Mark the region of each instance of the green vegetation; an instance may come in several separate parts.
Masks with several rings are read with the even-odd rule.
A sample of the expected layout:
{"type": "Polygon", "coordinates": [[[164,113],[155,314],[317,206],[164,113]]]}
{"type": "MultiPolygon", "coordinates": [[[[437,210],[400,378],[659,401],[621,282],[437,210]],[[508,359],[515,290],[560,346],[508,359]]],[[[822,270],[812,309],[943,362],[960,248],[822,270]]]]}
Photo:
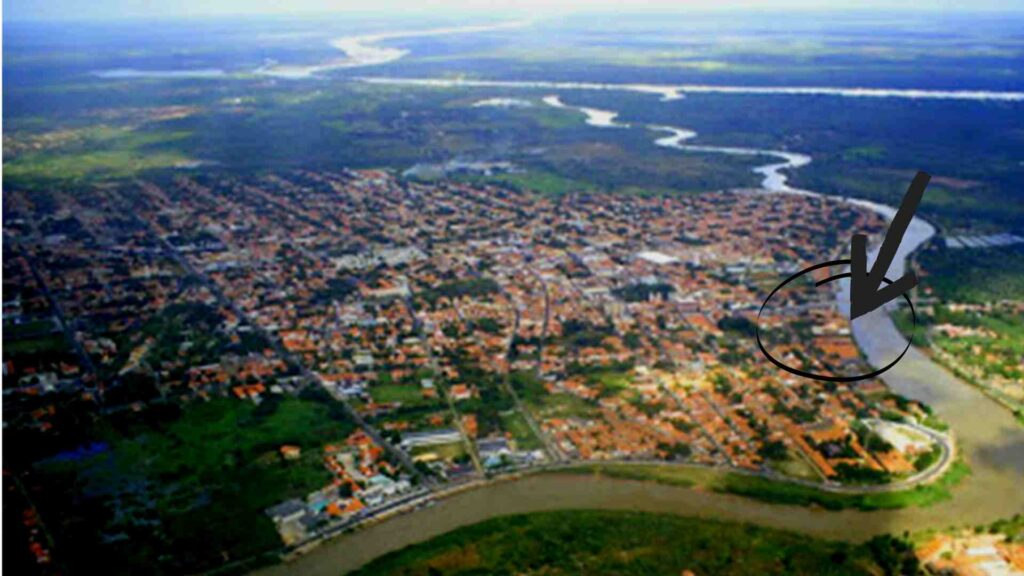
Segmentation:
{"type": "Polygon", "coordinates": [[[415,458],[427,455],[432,455],[442,460],[453,461],[462,461],[468,459],[468,455],[463,441],[457,441],[452,443],[437,445],[414,447],[409,454],[415,458]]]}
{"type": "Polygon", "coordinates": [[[550,130],[557,130],[568,129],[578,125],[584,121],[585,115],[581,112],[575,110],[561,109],[557,109],[549,106],[536,99],[535,104],[532,108],[525,110],[520,110],[518,114],[534,121],[540,127],[550,130]]]}
{"type": "Polygon", "coordinates": [[[3,331],[3,359],[8,369],[3,378],[3,388],[12,388],[20,384],[34,384],[40,380],[40,372],[38,368],[51,369],[59,374],[64,371],[61,366],[77,366],[78,360],[75,351],[62,332],[50,332],[54,323],[46,322],[33,322],[18,326],[5,324],[3,331]]]}
{"type": "Polygon", "coordinates": [[[436,404],[435,400],[425,398],[419,386],[409,385],[390,384],[388,385],[380,385],[371,387],[369,391],[375,402],[382,403],[400,402],[404,405],[409,406],[421,404],[436,404]]]}
{"type": "Polygon", "coordinates": [[[920,423],[924,426],[939,431],[944,432],[949,430],[949,426],[950,425],[933,414],[928,414],[920,423]]]}
{"type": "Polygon", "coordinates": [[[168,146],[190,137],[190,133],[183,131],[139,131],[128,128],[116,128],[100,125],[84,129],[66,145],[50,150],[23,154],[4,162],[5,177],[15,184],[28,185],[40,182],[71,181],[97,177],[104,178],[121,178],[133,176],[147,170],[170,168],[191,161],[187,155],[168,146]]]}
{"type": "Polygon", "coordinates": [[[989,532],[994,534],[999,533],[1006,535],[1008,540],[1016,542],[1024,541],[1024,515],[1020,514],[1016,514],[1011,518],[1005,519],[994,522],[989,528],[989,532]]]}
{"type": "Polygon", "coordinates": [[[588,372],[586,376],[589,383],[594,384],[599,384],[602,388],[602,395],[614,395],[629,389],[632,379],[628,371],[608,369],[610,370],[601,370],[592,372],[588,372]]]}
{"type": "Polygon", "coordinates": [[[524,415],[518,411],[513,410],[501,414],[502,424],[504,429],[511,433],[518,449],[521,450],[531,450],[541,448],[541,442],[535,435],[529,425],[524,415]]]}
{"type": "Polygon", "coordinates": [[[63,556],[78,566],[102,566],[104,571],[121,572],[128,567],[149,566],[152,573],[198,572],[232,560],[260,554],[281,544],[273,526],[262,510],[286,498],[301,496],[324,485],[330,476],[320,460],[320,446],[345,438],[354,428],[337,405],[314,394],[306,399],[267,397],[260,405],[228,399],[218,399],[178,412],[171,407],[153,408],[139,415],[101,422],[90,436],[94,440],[78,449],[36,463],[33,473],[51,496],[40,506],[63,556]],[[283,461],[277,450],[284,444],[301,446],[303,453],[298,461],[283,461]]]}
{"type": "Polygon", "coordinates": [[[929,468],[937,462],[941,456],[942,452],[940,446],[934,446],[931,450],[917,457],[914,462],[914,466],[917,471],[923,471],[929,468]]]}
{"type": "MultiPolygon", "coordinates": [[[[124,361],[135,346],[146,345],[146,353],[140,360],[160,367],[166,363],[178,363],[170,376],[180,378],[188,368],[216,362],[231,346],[226,334],[219,331],[219,325],[223,320],[215,307],[206,304],[188,303],[167,306],[143,324],[139,330],[120,335],[118,342],[122,355],[110,368],[115,371],[121,369],[124,361]]],[[[249,350],[233,350],[237,352],[259,352],[268,345],[262,338],[251,336],[249,350]]]]}
{"type": "Polygon", "coordinates": [[[913,506],[928,506],[951,498],[950,489],[970,473],[969,467],[961,462],[955,462],[945,475],[934,483],[903,491],[861,494],[844,494],[832,493],[805,486],[754,476],[690,466],[669,465],[583,464],[558,471],[579,474],[596,474],[625,479],[654,482],[685,487],[698,487],[718,492],[735,494],[773,503],[807,506],[814,505],[833,510],[852,508],[864,510],[895,509],[913,506]]]}
{"type": "Polygon", "coordinates": [[[934,359],[962,379],[977,386],[1015,413],[1019,421],[1024,422],[1020,415],[1024,407],[1017,396],[1017,385],[1024,377],[1020,359],[1024,354],[1024,318],[1019,309],[1019,302],[1024,301],[1024,250],[1019,246],[992,248],[950,250],[933,244],[918,256],[918,262],[927,275],[923,285],[938,302],[918,312],[917,327],[913,327],[909,311],[901,310],[893,315],[897,327],[904,335],[915,334],[914,343],[932,348],[934,359]],[[953,305],[968,305],[959,309],[953,305]]]}
{"type": "Polygon", "coordinates": [[[427,301],[432,307],[441,297],[452,298],[465,297],[478,298],[499,292],[500,288],[492,278],[470,278],[447,282],[436,287],[416,294],[427,301]]]}
{"type": "Polygon", "coordinates": [[[857,160],[879,160],[885,157],[886,151],[884,146],[874,145],[860,146],[849,148],[842,152],[842,157],[846,160],[856,161],[857,160]]]}
{"type": "Polygon", "coordinates": [[[539,418],[560,418],[576,416],[586,418],[593,417],[597,411],[596,404],[577,396],[566,393],[549,393],[540,379],[533,373],[521,371],[510,373],[510,382],[521,398],[539,418]]]}
{"type": "Polygon", "coordinates": [[[916,259],[927,275],[921,284],[930,289],[932,295],[945,302],[974,303],[985,303],[1003,300],[1024,300],[1024,248],[1018,246],[1000,248],[960,249],[953,250],[940,247],[932,247],[922,252],[916,259]]]}
{"type": "Polygon", "coordinates": [[[560,176],[550,172],[530,170],[526,172],[503,174],[489,178],[488,180],[502,184],[516,190],[530,191],[549,196],[557,196],[566,194],[571,192],[584,191],[591,187],[587,183],[560,176]]]}
{"type": "MultiPolygon", "coordinates": [[[[1024,376],[1019,360],[1024,354],[1024,319],[1013,302],[976,310],[954,311],[946,304],[935,304],[930,311],[919,313],[916,343],[928,343],[938,353],[933,357],[952,371],[959,377],[978,386],[1012,410],[1020,410],[1020,403],[1013,393],[1006,393],[1007,386],[1012,389],[1024,376]],[[960,333],[948,334],[950,325],[960,333]]],[[[897,327],[906,334],[910,328],[906,312],[894,315],[897,327]]]]}
{"type": "MultiPolygon", "coordinates": [[[[968,367],[975,373],[986,379],[996,377],[1018,382],[1024,379],[1024,371],[1021,367],[1019,360],[1024,354],[1024,318],[1018,314],[1000,314],[997,310],[981,314],[956,314],[957,319],[951,322],[957,325],[981,330],[979,334],[953,337],[934,335],[932,339],[935,345],[956,357],[958,364],[968,367]]],[[[941,317],[936,313],[936,322],[941,317]]]]}
{"type": "Polygon", "coordinates": [[[777,461],[773,461],[770,466],[778,472],[784,475],[799,479],[808,480],[819,480],[819,475],[815,468],[803,458],[798,455],[790,453],[785,460],[777,461]]]}
{"type": "Polygon", "coordinates": [[[539,416],[545,418],[567,418],[571,417],[592,418],[597,414],[597,408],[593,403],[574,395],[566,393],[552,393],[536,399],[531,399],[528,403],[539,416]]]}
{"type": "Polygon", "coordinates": [[[697,574],[731,575],[736,574],[870,574],[887,571],[886,566],[903,562],[907,555],[893,553],[906,547],[894,547],[888,540],[859,545],[810,539],[793,533],[747,525],[648,513],[599,511],[563,511],[501,517],[456,530],[433,539],[378,558],[360,570],[357,574],[402,574],[411,575],[458,574],[679,574],[687,570],[697,574]]]}
{"type": "Polygon", "coordinates": [[[614,290],[615,294],[627,302],[644,302],[655,296],[665,299],[669,297],[674,289],[672,285],[665,283],[650,284],[644,283],[638,283],[629,285],[625,287],[614,290]]]}
{"type": "Polygon", "coordinates": [[[22,340],[47,335],[51,335],[59,331],[58,325],[53,318],[47,318],[45,319],[32,321],[16,324],[12,322],[5,322],[3,326],[3,340],[22,340]]]}

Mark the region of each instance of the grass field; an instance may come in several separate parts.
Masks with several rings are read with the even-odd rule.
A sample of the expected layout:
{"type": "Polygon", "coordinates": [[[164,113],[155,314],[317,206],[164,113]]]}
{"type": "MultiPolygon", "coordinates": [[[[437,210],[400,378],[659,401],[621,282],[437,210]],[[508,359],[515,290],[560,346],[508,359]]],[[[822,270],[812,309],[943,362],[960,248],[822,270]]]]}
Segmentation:
{"type": "Polygon", "coordinates": [[[531,406],[537,415],[547,418],[581,417],[585,418],[592,417],[596,412],[596,406],[577,396],[565,393],[548,394],[529,400],[531,406]]]}
{"type": "Polygon", "coordinates": [[[563,177],[549,172],[531,170],[523,173],[503,174],[488,179],[518,190],[531,191],[550,196],[557,196],[577,191],[584,191],[594,187],[584,182],[563,177]]]}
{"type": "Polygon", "coordinates": [[[356,573],[362,575],[402,574],[407,575],[460,574],[644,574],[681,574],[688,570],[696,574],[791,574],[838,575],[883,573],[869,546],[810,539],[793,533],[745,525],[649,513],[594,511],[563,511],[501,517],[463,528],[377,559],[356,573]]]}
{"type": "Polygon", "coordinates": [[[787,476],[808,480],[818,480],[819,476],[815,469],[805,460],[798,455],[792,453],[784,460],[778,461],[771,464],[776,471],[787,476]]]}
{"type": "Polygon", "coordinates": [[[435,403],[434,399],[425,399],[419,386],[408,385],[389,384],[371,387],[370,392],[375,402],[381,403],[400,402],[406,406],[435,403]]]}
{"type": "Polygon", "coordinates": [[[409,452],[413,459],[427,455],[435,456],[441,460],[451,461],[463,457],[467,454],[464,442],[459,441],[451,443],[438,445],[416,447],[409,452]]]}
{"type": "Polygon", "coordinates": [[[601,385],[606,393],[612,394],[616,394],[626,390],[630,387],[632,381],[628,372],[609,370],[588,374],[588,381],[601,385]]]}
{"type": "Polygon", "coordinates": [[[15,183],[24,183],[78,180],[92,177],[113,178],[130,177],[147,170],[170,168],[189,161],[190,157],[169,146],[190,136],[189,132],[153,131],[145,132],[99,125],[81,130],[82,134],[69,145],[51,150],[29,153],[4,161],[5,176],[15,183]]]}
{"type": "Polygon", "coordinates": [[[512,410],[501,414],[502,425],[507,431],[511,433],[518,449],[523,450],[532,450],[541,447],[541,443],[533,433],[526,420],[525,416],[517,411],[512,410]]]}
{"type": "Polygon", "coordinates": [[[625,479],[655,482],[684,487],[700,487],[718,492],[735,494],[773,503],[808,506],[815,505],[830,509],[854,508],[864,510],[895,509],[913,506],[926,506],[952,498],[949,490],[970,473],[969,467],[957,461],[942,478],[935,483],[904,491],[857,495],[835,494],[799,485],[776,481],[764,478],[702,468],[665,465],[640,466],[615,464],[583,465],[558,471],[580,474],[596,474],[625,479]]]}

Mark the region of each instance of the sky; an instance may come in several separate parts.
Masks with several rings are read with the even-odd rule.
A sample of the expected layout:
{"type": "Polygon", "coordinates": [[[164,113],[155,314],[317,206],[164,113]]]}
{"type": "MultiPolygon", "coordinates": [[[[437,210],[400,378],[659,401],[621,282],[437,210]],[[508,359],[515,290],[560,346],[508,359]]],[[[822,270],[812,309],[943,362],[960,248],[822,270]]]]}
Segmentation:
{"type": "Polygon", "coordinates": [[[5,21],[44,20],[105,20],[129,18],[169,18],[238,15],[297,15],[325,13],[363,15],[426,13],[442,15],[447,14],[523,13],[538,15],[555,12],[598,11],[645,12],[699,10],[817,10],[826,9],[851,10],[999,11],[1003,10],[1024,11],[1024,0],[974,0],[970,1],[946,0],[751,0],[517,0],[505,1],[483,0],[330,0],[3,0],[3,17],[5,21]]]}

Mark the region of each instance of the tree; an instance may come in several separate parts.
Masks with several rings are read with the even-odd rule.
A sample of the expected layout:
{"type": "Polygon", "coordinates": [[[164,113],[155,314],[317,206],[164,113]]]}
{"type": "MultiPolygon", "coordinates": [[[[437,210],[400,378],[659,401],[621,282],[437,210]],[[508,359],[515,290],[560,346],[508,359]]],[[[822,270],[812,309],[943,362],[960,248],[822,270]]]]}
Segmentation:
{"type": "Polygon", "coordinates": [[[758,451],[760,456],[766,459],[778,461],[786,459],[788,456],[788,451],[784,443],[778,440],[775,440],[764,443],[758,451]]]}

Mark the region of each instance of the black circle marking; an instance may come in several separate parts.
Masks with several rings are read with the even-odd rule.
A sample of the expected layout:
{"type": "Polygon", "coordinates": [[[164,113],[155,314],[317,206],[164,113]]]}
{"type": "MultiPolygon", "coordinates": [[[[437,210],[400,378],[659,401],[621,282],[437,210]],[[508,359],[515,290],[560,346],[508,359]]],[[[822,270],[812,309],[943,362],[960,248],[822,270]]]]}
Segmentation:
{"type": "MultiPolygon", "coordinates": [[[[903,358],[911,346],[916,329],[916,312],[907,292],[901,295],[907,303],[912,314],[913,330],[905,348],[893,361],[883,367],[862,375],[848,376],[837,376],[817,374],[794,368],[785,364],[771,355],[763,344],[760,335],[760,326],[761,316],[767,304],[779,290],[798,278],[821,268],[851,264],[851,259],[841,259],[816,264],[797,272],[785,280],[770,293],[763,303],[758,313],[755,333],[758,345],[762,353],[767,359],[778,367],[794,375],[821,381],[834,382],[852,382],[876,377],[890,369],[903,358]]],[[[831,276],[815,283],[816,287],[839,279],[851,277],[850,271],[831,276]]],[[[892,284],[893,280],[883,277],[883,281],[888,284],[892,284]]]]}

